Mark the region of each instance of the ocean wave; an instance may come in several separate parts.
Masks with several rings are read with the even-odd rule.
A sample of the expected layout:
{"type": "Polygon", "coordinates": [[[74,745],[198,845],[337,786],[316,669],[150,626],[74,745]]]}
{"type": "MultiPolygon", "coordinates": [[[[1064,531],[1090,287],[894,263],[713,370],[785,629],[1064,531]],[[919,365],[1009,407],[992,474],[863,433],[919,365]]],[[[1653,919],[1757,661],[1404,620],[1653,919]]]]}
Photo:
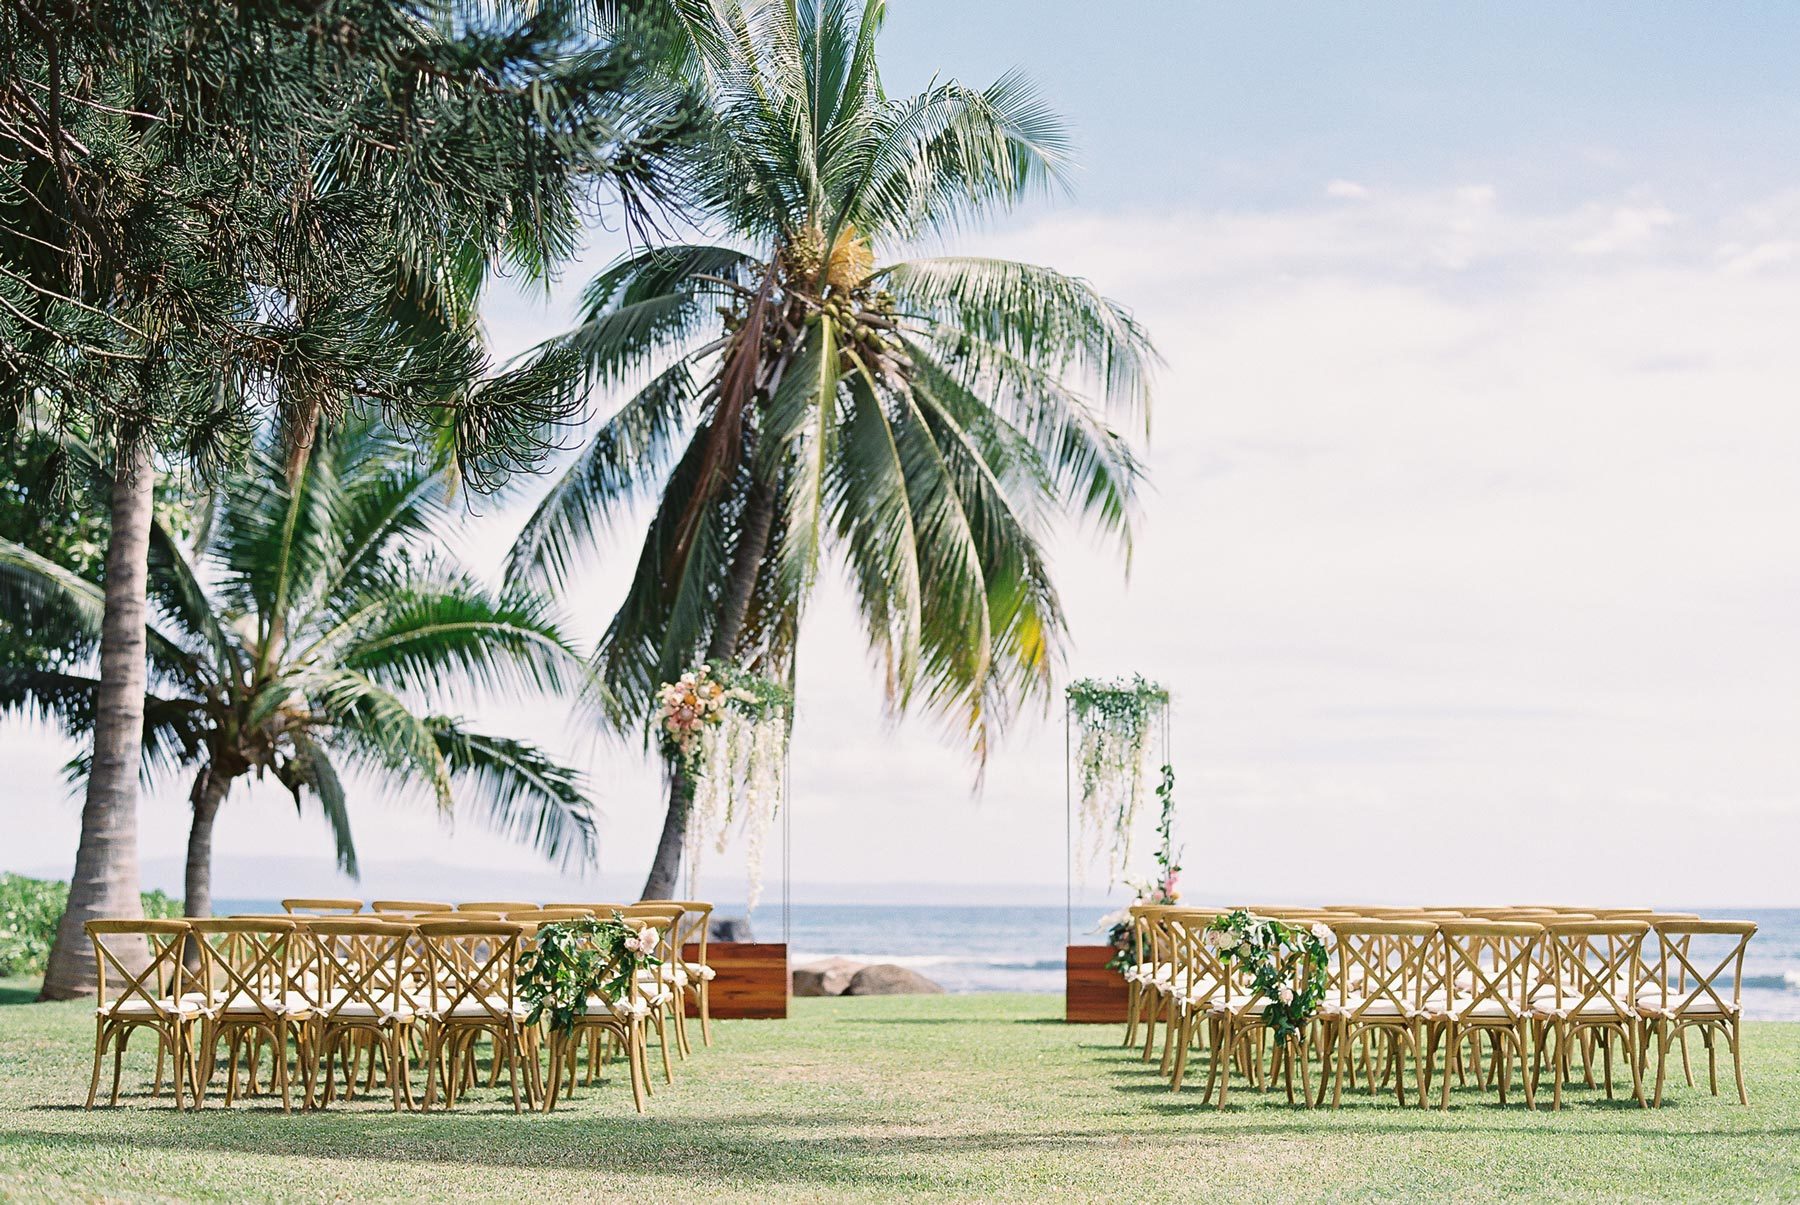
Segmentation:
{"type": "Polygon", "coordinates": [[[1800,991],[1800,971],[1789,971],[1766,974],[1746,974],[1742,982],[1744,987],[1766,990],[1779,990],[1800,991]]]}

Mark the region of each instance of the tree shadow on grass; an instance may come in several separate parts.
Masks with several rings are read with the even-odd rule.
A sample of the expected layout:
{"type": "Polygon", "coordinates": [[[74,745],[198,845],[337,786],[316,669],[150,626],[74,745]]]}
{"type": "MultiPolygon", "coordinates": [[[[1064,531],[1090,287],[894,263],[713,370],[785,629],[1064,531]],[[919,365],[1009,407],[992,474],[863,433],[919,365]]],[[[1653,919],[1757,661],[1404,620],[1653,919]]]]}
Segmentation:
{"type": "MultiPolygon", "coordinates": [[[[918,1159],[951,1159],[999,1169],[995,1161],[1011,1155],[1037,1160],[1046,1148],[1117,1144],[1123,1136],[1114,1130],[1000,1131],[929,1134],[898,1132],[876,1112],[829,1116],[776,1112],[699,1119],[578,1114],[397,1115],[386,1113],[281,1115],[270,1111],[170,1115],[171,1124],[146,1126],[144,1112],[113,1116],[133,1124],[113,1127],[107,1114],[95,1112],[95,1122],[73,1131],[9,1127],[4,1136],[5,1146],[35,1145],[67,1153],[74,1166],[93,1161],[90,1152],[119,1147],[173,1151],[198,1160],[222,1156],[365,1162],[400,1169],[419,1165],[607,1173],[692,1184],[717,1181],[790,1188],[797,1184],[838,1185],[849,1183],[908,1196],[919,1187],[918,1159]],[[842,1133],[842,1127],[871,1129],[868,1133],[842,1133]]],[[[396,1184],[412,1173],[395,1170],[396,1184]]]]}
{"type": "Polygon", "coordinates": [[[0,981],[0,1007],[36,1003],[39,989],[36,984],[17,981],[0,981]]]}

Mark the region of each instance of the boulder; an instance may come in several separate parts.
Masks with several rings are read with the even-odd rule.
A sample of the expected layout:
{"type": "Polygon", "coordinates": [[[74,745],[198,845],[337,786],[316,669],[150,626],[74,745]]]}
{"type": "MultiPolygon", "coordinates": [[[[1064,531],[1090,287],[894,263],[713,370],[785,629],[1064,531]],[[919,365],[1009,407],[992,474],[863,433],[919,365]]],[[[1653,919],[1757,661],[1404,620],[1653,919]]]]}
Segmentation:
{"type": "Polygon", "coordinates": [[[745,943],[754,941],[749,919],[742,917],[715,917],[709,920],[709,940],[717,942],[745,943]]]}
{"type": "Polygon", "coordinates": [[[942,987],[916,971],[894,964],[874,964],[863,968],[855,973],[843,994],[849,996],[896,995],[903,994],[945,994],[942,987]]]}
{"type": "Polygon", "coordinates": [[[844,995],[854,977],[866,964],[834,957],[796,967],[792,972],[792,994],[797,997],[818,997],[844,995]]]}

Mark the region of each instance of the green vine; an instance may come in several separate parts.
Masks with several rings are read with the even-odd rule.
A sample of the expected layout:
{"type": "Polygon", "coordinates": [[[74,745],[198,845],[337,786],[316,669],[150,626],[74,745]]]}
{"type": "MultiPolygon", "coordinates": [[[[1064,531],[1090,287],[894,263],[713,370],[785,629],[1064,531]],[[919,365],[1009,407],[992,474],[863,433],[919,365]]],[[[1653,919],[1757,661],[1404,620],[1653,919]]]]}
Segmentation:
{"type": "Polygon", "coordinates": [[[1249,978],[1251,990],[1267,1001],[1262,1016],[1279,1045],[1303,1028],[1317,1012],[1326,994],[1329,966],[1323,926],[1297,927],[1239,909],[1213,920],[1202,939],[1223,960],[1234,965],[1249,978]]]}
{"type": "Polygon", "coordinates": [[[580,1018],[586,1014],[590,998],[600,998],[615,1006],[630,998],[638,969],[659,966],[652,929],[640,936],[615,912],[611,919],[590,918],[546,923],[538,927],[535,947],[525,959],[518,980],[520,996],[530,1007],[526,1023],[535,1025],[543,1017],[566,1035],[573,1032],[580,1018]]]}

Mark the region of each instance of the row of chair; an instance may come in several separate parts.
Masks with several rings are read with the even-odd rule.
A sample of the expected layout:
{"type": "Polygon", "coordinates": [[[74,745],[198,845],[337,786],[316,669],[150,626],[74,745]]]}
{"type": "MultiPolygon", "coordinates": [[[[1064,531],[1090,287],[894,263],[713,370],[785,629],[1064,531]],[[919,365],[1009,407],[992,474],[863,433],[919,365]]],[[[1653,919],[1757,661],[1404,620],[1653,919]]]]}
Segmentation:
{"type": "MultiPolygon", "coordinates": [[[[1153,1061],[1160,1029],[1163,1069],[1174,1091],[1182,1088],[1191,1050],[1205,1050],[1209,1068],[1205,1096],[1224,1107],[1234,1072],[1261,1088],[1283,1077],[1291,1101],[1296,1070],[1306,1104],[1341,1103],[1344,1087],[1361,1075],[1372,1094],[1389,1083],[1403,1104],[1410,1080],[1422,1105],[1438,1075],[1440,1106],[1448,1108],[1451,1078],[1495,1086],[1504,1105],[1516,1064],[1528,1107],[1535,1107],[1541,1078],[1548,1069],[1556,1109],[1577,1064],[1590,1087],[1599,1069],[1608,1097],[1613,1093],[1615,1051],[1631,1074],[1633,1097],[1641,1104],[1662,1104],[1671,1049],[1679,1047],[1688,1084],[1694,1084],[1686,1037],[1697,1031],[1708,1051],[1712,1091],[1718,1093],[1716,1041],[1730,1049],[1740,1100],[1747,1103],[1741,1052],[1741,970],[1755,924],[1646,909],[1500,908],[1196,908],[1142,904],[1131,909],[1126,1046],[1135,1045],[1142,1025],[1144,1061],[1153,1061]],[[1233,960],[1219,951],[1214,921],[1239,909],[1258,922],[1276,921],[1314,933],[1326,944],[1328,960],[1322,1003],[1308,1023],[1278,1044],[1263,1015],[1268,1005],[1233,960]],[[1654,1089],[1645,1088],[1651,1055],[1656,1059],[1654,1089]],[[1316,1097],[1309,1083],[1314,1066],[1320,1076],[1316,1097]]],[[[1292,943],[1283,978],[1304,988],[1317,972],[1292,943]]]]}
{"type": "Polygon", "coordinates": [[[415,1059],[425,1066],[424,1108],[453,1106],[459,1093],[476,1082],[475,1043],[485,1038],[490,1048],[489,1085],[506,1069],[515,1107],[554,1107],[560,1094],[574,1090],[581,1045],[586,1042],[589,1084],[615,1050],[625,1056],[636,1107],[641,1111],[648,1093],[647,1036],[655,1029],[667,1083],[673,1080],[670,1047],[687,1059],[686,1006],[699,1006],[703,1042],[711,1043],[706,934],[711,905],[692,901],[650,901],[618,906],[385,908],[361,915],[358,901],[288,900],[285,914],[182,920],[100,920],[87,925],[98,968],[95,1056],[87,1106],[97,1098],[105,1053],[113,1052],[112,1102],[117,1104],[125,1045],[137,1031],[151,1030],[159,1047],[154,1092],[160,1095],[165,1058],[171,1061],[175,1105],[200,1107],[227,1044],[226,1104],[238,1095],[240,1055],[248,1067],[247,1089],[256,1091],[258,1058],[267,1051],[270,1087],[290,1110],[293,1078],[300,1077],[306,1107],[324,1107],[334,1100],[339,1069],[346,1099],[384,1077],[396,1110],[415,1107],[412,1082],[415,1059]],[[593,917],[619,916],[643,944],[642,954],[596,949],[603,982],[630,983],[613,998],[590,996],[576,1024],[566,1029],[531,1023],[518,976],[544,924],[593,917]],[[547,1049],[550,1069],[546,1079],[540,1059],[547,1049]]]}

